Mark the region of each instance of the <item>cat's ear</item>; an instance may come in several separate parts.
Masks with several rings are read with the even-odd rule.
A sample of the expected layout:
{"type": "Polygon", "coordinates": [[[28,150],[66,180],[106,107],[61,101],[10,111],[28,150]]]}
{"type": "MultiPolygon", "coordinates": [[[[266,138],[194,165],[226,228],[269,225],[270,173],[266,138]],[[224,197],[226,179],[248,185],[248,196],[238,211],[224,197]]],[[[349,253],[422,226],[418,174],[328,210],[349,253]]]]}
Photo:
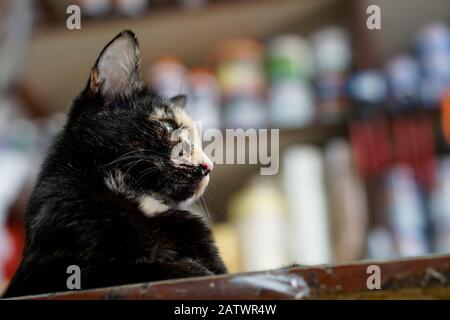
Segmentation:
{"type": "Polygon", "coordinates": [[[170,106],[173,108],[177,108],[184,109],[187,99],[186,95],[180,94],[181,95],[177,95],[169,99],[170,106]]]}
{"type": "Polygon", "coordinates": [[[100,94],[106,99],[111,98],[118,94],[126,94],[133,89],[143,85],[140,72],[139,45],[136,37],[133,32],[126,30],[119,34],[107,44],[100,54],[94,66],[91,71],[89,82],[89,91],[94,94],[100,94]]]}

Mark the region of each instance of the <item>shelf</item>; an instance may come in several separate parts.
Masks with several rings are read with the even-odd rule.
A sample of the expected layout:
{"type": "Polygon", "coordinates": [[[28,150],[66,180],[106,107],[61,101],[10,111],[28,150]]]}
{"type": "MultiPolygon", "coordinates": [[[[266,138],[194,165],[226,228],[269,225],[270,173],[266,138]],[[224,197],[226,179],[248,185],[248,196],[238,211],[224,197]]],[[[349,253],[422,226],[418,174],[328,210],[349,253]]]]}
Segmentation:
{"type": "Polygon", "coordinates": [[[431,256],[420,258],[395,260],[391,261],[369,261],[338,265],[326,265],[307,267],[296,267],[269,271],[209,277],[195,278],[129,285],[91,290],[41,295],[21,298],[24,299],[51,300],[100,299],[139,299],[143,300],[162,299],[185,300],[205,300],[294,299],[298,300],[305,299],[450,299],[450,256],[431,256]],[[367,286],[367,280],[370,275],[367,268],[372,264],[380,267],[380,289],[369,290],[367,286]]]}
{"type": "Polygon", "coordinates": [[[261,0],[238,3],[218,3],[196,11],[166,10],[151,12],[145,16],[131,19],[127,18],[93,21],[82,21],[82,30],[68,31],[65,26],[65,21],[39,28],[34,32],[28,52],[28,62],[25,68],[24,81],[31,91],[37,94],[43,105],[47,106],[47,112],[67,110],[70,100],[75,97],[85,84],[91,67],[104,45],[124,28],[135,31],[140,41],[144,75],[147,66],[160,56],[165,54],[178,55],[187,66],[192,66],[207,63],[207,52],[217,43],[226,38],[240,36],[264,40],[271,36],[285,32],[296,32],[303,34],[317,26],[344,20],[340,17],[343,13],[341,0],[261,0]]]}

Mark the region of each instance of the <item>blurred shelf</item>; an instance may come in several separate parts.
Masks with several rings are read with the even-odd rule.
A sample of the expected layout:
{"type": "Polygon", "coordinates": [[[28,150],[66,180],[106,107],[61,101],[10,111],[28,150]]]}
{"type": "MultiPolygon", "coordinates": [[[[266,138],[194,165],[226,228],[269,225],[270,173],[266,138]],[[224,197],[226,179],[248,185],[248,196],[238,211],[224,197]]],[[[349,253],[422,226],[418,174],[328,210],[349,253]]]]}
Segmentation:
{"type": "Polygon", "coordinates": [[[298,267],[260,272],[164,281],[151,283],[145,283],[90,290],[32,296],[21,298],[24,299],[54,300],[125,299],[137,299],[141,300],[160,299],[187,300],[220,300],[291,299],[299,300],[309,299],[450,299],[450,256],[431,256],[428,257],[387,261],[369,261],[337,265],[326,265],[306,267],[298,267]],[[367,286],[368,277],[372,274],[367,272],[370,265],[380,266],[380,289],[370,290],[367,286]]]}
{"type": "Polygon", "coordinates": [[[256,0],[237,3],[233,2],[213,4],[195,11],[165,10],[152,12],[142,17],[91,21],[82,21],[82,30],[66,30],[65,21],[37,28],[33,35],[28,54],[28,63],[25,67],[25,84],[34,92],[38,92],[43,103],[48,106],[48,112],[66,110],[70,100],[74,98],[82,88],[87,80],[90,68],[104,45],[115,35],[123,29],[134,30],[140,40],[143,70],[159,56],[169,54],[178,56],[188,66],[207,63],[207,53],[217,42],[232,37],[249,37],[262,40],[279,33],[305,33],[317,26],[332,23],[343,22],[343,0],[256,0]]]}

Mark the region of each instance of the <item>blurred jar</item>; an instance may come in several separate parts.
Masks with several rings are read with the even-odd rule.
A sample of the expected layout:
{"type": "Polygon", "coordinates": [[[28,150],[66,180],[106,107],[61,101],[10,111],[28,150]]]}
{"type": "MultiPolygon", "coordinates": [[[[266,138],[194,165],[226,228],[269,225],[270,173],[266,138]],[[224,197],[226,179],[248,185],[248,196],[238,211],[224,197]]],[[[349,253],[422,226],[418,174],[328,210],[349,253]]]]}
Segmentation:
{"type": "Polygon", "coordinates": [[[269,94],[269,121],[273,127],[296,127],[303,126],[313,121],[315,116],[314,103],[314,93],[310,85],[314,65],[313,61],[313,57],[310,46],[303,38],[295,35],[285,35],[274,38],[268,45],[268,68],[271,86],[269,94]]]}
{"type": "Polygon", "coordinates": [[[188,97],[188,102],[186,108],[187,113],[197,122],[200,123],[203,129],[216,128],[221,128],[220,119],[220,89],[216,77],[211,73],[209,69],[199,67],[192,70],[189,75],[189,80],[191,87],[191,91],[188,97]]]}
{"type": "Polygon", "coordinates": [[[78,0],[79,4],[82,14],[87,16],[94,17],[104,16],[108,13],[112,11],[113,5],[113,1],[111,0],[78,0]]]}
{"type": "Polygon", "coordinates": [[[392,99],[392,104],[390,104],[395,111],[397,109],[402,110],[416,106],[419,102],[420,96],[420,69],[416,60],[409,56],[397,56],[388,62],[386,69],[390,88],[390,95],[392,99]]]}
{"type": "Polygon", "coordinates": [[[160,94],[168,98],[181,94],[188,94],[190,89],[188,79],[188,71],[178,58],[171,56],[163,56],[150,67],[148,75],[150,85],[160,94]]]}
{"type": "Polygon", "coordinates": [[[288,80],[303,81],[309,81],[312,77],[314,73],[314,58],[311,46],[306,40],[299,36],[295,35],[282,35],[271,40],[268,45],[268,70],[271,83],[277,82],[279,80],[283,81],[288,80]]]}
{"type": "Polygon", "coordinates": [[[287,263],[288,259],[286,249],[286,232],[285,209],[282,196],[270,178],[257,176],[253,179],[250,185],[235,195],[229,205],[229,213],[232,223],[236,225],[239,236],[242,266],[244,271],[253,271],[279,268],[287,263]]]}
{"type": "Polygon", "coordinates": [[[312,39],[313,52],[314,52],[317,73],[321,74],[326,73],[335,73],[348,72],[351,66],[352,54],[349,33],[342,28],[338,27],[327,27],[313,34],[312,39]]]}
{"type": "Polygon", "coordinates": [[[450,157],[447,156],[439,161],[439,167],[436,173],[437,184],[431,195],[431,219],[433,231],[433,242],[434,252],[439,253],[450,253],[450,197],[448,196],[450,193],[450,157]]]}
{"type": "Polygon", "coordinates": [[[378,70],[366,70],[355,73],[350,79],[348,83],[348,87],[349,93],[352,99],[358,106],[362,107],[378,109],[380,107],[385,103],[388,92],[388,84],[384,73],[378,70]]]}
{"type": "Polygon", "coordinates": [[[220,254],[229,272],[232,273],[243,271],[241,269],[241,265],[239,247],[239,240],[236,228],[231,223],[226,222],[222,223],[216,224],[213,227],[214,238],[220,254]]]}
{"type": "Polygon", "coordinates": [[[312,39],[313,52],[315,56],[316,78],[317,93],[318,97],[319,118],[325,122],[340,120],[350,111],[345,88],[347,80],[347,75],[350,69],[352,57],[350,39],[348,32],[339,27],[328,27],[313,34],[312,39]]]}
{"type": "Polygon", "coordinates": [[[429,249],[426,234],[426,226],[424,206],[419,188],[414,179],[414,174],[411,168],[404,166],[396,166],[389,173],[387,179],[386,191],[388,196],[387,210],[388,214],[388,219],[393,235],[397,252],[400,257],[417,256],[423,255],[429,253],[429,249]]]}
{"type": "Polygon", "coordinates": [[[225,126],[231,128],[235,127],[250,128],[254,128],[265,127],[267,120],[265,100],[265,95],[266,85],[264,67],[263,61],[264,57],[264,49],[262,45],[255,41],[248,39],[238,39],[238,38],[222,42],[213,49],[211,53],[211,61],[217,71],[217,75],[222,93],[222,99],[224,103],[223,113],[224,113],[225,126]]]}
{"type": "Polygon", "coordinates": [[[417,37],[416,44],[417,52],[423,75],[421,86],[422,101],[426,106],[431,107],[437,106],[444,92],[450,86],[450,29],[446,24],[437,22],[425,26],[419,33],[417,37]]]}
{"type": "Polygon", "coordinates": [[[324,183],[324,166],[322,153],[318,147],[307,145],[297,145],[287,148],[283,155],[283,189],[286,196],[288,211],[291,257],[296,263],[305,264],[315,264],[330,263],[332,260],[331,233],[330,220],[326,200],[326,195],[324,183]]]}
{"type": "Polygon", "coordinates": [[[115,8],[120,14],[128,16],[135,16],[144,14],[148,8],[149,4],[149,0],[114,0],[115,2],[115,8]]]}
{"type": "Polygon", "coordinates": [[[333,249],[335,261],[347,261],[356,260],[362,258],[364,252],[368,218],[366,192],[362,183],[356,173],[352,164],[352,156],[350,146],[346,140],[340,138],[336,138],[326,144],[325,151],[325,164],[327,188],[330,202],[330,215],[333,227],[333,249]]]}
{"type": "Polygon", "coordinates": [[[269,92],[269,116],[272,128],[293,128],[305,126],[313,122],[315,117],[314,102],[314,95],[313,90],[310,84],[305,82],[287,81],[280,81],[274,84],[273,84],[269,92]]]}

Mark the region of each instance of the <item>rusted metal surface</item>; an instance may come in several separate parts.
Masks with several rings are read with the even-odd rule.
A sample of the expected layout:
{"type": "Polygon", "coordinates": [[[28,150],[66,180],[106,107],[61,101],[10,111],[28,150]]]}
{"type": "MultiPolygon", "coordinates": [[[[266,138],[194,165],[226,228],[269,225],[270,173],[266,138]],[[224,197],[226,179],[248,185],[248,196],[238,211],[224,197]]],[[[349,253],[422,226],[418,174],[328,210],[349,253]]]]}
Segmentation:
{"type": "Polygon", "coordinates": [[[189,299],[228,299],[232,300],[251,299],[385,299],[428,298],[450,299],[450,256],[436,256],[431,257],[383,262],[373,261],[339,265],[308,267],[297,267],[261,272],[228,275],[224,276],[197,278],[130,285],[108,288],[33,296],[24,299],[189,299]],[[369,290],[367,286],[367,280],[369,276],[367,269],[371,265],[376,265],[380,267],[381,275],[381,290],[369,290]]]}

